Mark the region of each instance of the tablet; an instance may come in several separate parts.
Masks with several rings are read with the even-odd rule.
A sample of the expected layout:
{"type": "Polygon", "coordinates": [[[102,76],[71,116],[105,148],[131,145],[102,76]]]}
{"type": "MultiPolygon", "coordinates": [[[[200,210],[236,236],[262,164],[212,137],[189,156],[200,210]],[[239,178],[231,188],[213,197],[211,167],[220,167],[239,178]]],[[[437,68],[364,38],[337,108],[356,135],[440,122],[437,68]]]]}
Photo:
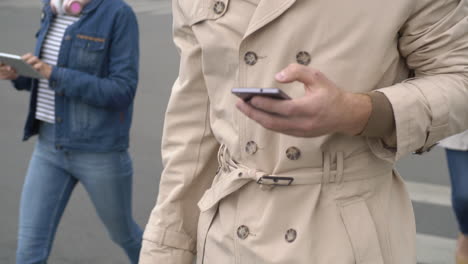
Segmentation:
{"type": "Polygon", "coordinates": [[[0,53],[0,62],[4,64],[8,65],[15,69],[18,75],[31,78],[40,79],[44,78],[43,76],[30,65],[23,61],[20,56],[6,53],[0,53]]]}

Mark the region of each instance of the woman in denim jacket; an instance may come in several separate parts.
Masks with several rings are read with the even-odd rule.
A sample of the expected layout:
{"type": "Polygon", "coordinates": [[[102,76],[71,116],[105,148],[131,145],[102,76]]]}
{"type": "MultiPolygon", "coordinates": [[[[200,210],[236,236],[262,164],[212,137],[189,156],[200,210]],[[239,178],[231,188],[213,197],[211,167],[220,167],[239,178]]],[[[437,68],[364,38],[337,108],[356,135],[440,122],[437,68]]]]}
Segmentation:
{"type": "Polygon", "coordinates": [[[12,80],[16,89],[30,91],[31,95],[29,114],[25,126],[24,141],[37,133],[39,137],[31,159],[23,188],[20,209],[17,263],[46,263],[57,226],[76,183],[81,182],[89,195],[112,240],[124,249],[132,263],[137,263],[141,244],[142,231],[132,218],[132,163],[128,150],[134,98],[138,81],[139,35],[136,17],[131,8],[121,0],[83,0],[79,1],[43,0],[44,5],[34,54],[27,54],[22,57],[45,78],[39,80],[18,76],[14,69],[6,65],[0,65],[0,79],[12,80]]]}

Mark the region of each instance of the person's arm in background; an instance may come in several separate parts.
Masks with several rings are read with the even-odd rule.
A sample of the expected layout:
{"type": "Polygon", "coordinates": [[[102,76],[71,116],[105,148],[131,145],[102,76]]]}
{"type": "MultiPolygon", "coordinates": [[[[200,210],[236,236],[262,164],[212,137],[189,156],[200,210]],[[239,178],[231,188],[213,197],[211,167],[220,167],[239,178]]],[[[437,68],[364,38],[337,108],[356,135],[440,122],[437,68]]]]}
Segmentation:
{"type": "Polygon", "coordinates": [[[164,169],[161,178],[157,203],[150,216],[143,238],[143,245],[140,257],[140,264],[153,264],[157,263],[172,264],[191,264],[196,253],[196,242],[199,211],[197,203],[203,194],[209,187],[215,175],[217,167],[217,161],[216,156],[219,145],[211,131],[209,113],[210,104],[202,72],[201,61],[201,48],[189,25],[182,14],[177,1],[173,1],[174,33],[174,41],[181,57],[179,76],[174,85],[166,113],[165,123],[162,144],[162,153],[164,169]]]}
{"type": "Polygon", "coordinates": [[[139,33],[137,19],[130,7],[126,6],[120,9],[115,20],[110,48],[109,59],[109,74],[106,78],[102,78],[75,70],[61,67],[53,67],[49,81],[52,88],[57,92],[61,92],[68,97],[78,98],[87,104],[99,107],[118,110],[128,107],[133,101],[136,92],[138,80],[139,46],[139,33]]]}
{"type": "Polygon", "coordinates": [[[468,2],[455,0],[441,1],[416,1],[416,7],[401,30],[401,36],[399,42],[400,53],[405,57],[410,69],[414,70],[416,77],[398,84],[377,90],[385,95],[392,105],[396,127],[396,152],[390,151],[386,148],[380,139],[369,138],[369,143],[374,152],[380,157],[390,161],[394,161],[409,153],[426,151],[440,140],[449,136],[468,129],[468,2]]]}

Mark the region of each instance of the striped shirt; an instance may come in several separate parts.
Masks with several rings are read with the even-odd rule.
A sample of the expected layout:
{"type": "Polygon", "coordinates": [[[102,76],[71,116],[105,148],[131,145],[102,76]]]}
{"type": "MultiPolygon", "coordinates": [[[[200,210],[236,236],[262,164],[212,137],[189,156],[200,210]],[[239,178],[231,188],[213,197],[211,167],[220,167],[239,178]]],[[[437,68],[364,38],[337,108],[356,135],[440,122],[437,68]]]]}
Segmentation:
{"type": "MultiPolygon", "coordinates": [[[[42,48],[40,58],[42,61],[52,66],[56,66],[61,45],[61,43],[67,28],[80,18],[67,15],[58,15],[52,22],[45,39],[42,48]]],[[[40,79],[39,84],[36,112],[36,119],[50,123],[55,123],[55,92],[49,88],[49,81],[45,79],[40,79]]]]}

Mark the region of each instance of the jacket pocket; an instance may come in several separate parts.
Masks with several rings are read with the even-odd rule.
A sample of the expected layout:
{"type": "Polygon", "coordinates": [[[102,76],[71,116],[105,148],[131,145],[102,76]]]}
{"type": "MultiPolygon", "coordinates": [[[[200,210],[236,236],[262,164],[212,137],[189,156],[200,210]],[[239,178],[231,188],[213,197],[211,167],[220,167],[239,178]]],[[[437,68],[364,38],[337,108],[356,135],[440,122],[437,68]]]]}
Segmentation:
{"type": "Polygon", "coordinates": [[[75,56],[71,58],[70,62],[71,68],[88,73],[93,74],[97,74],[100,69],[104,59],[104,53],[106,45],[106,40],[107,39],[86,34],[77,34],[74,40],[72,45],[75,56]]]}
{"type": "Polygon", "coordinates": [[[223,16],[226,12],[229,6],[229,0],[178,0],[180,8],[189,21],[190,26],[200,23],[206,20],[215,20],[223,16]]]}
{"type": "Polygon", "coordinates": [[[89,107],[85,104],[79,101],[75,100],[70,100],[69,104],[70,118],[70,124],[71,132],[75,134],[75,135],[84,136],[86,135],[89,129],[90,125],[90,114],[89,107]]]}
{"type": "Polygon", "coordinates": [[[353,249],[356,262],[356,264],[384,264],[376,229],[374,222],[364,199],[357,199],[352,201],[343,203],[339,206],[342,219],[353,249]]]}

